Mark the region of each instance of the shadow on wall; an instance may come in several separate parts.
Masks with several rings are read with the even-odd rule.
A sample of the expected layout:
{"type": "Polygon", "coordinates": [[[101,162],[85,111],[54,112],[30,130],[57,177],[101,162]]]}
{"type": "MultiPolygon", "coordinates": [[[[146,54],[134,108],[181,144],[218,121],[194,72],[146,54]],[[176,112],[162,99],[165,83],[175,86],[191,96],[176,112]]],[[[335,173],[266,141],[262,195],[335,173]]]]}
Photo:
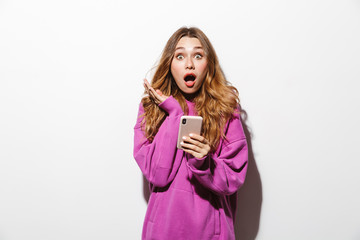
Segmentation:
{"type": "Polygon", "coordinates": [[[259,229],[260,219],[262,200],[262,187],[260,175],[258,170],[253,152],[252,145],[251,133],[246,123],[247,121],[247,113],[242,109],[241,119],[244,131],[247,139],[248,149],[248,166],[246,179],[244,184],[237,194],[237,207],[235,225],[235,232],[236,240],[254,240],[258,233],[259,229]]]}
{"type": "MultiPolygon", "coordinates": [[[[237,207],[235,225],[235,232],[236,240],[254,240],[258,234],[260,219],[262,200],[262,186],[260,176],[256,164],[252,148],[252,143],[251,134],[247,125],[246,126],[247,117],[247,113],[242,109],[242,123],[245,134],[247,139],[248,147],[248,166],[246,180],[244,184],[237,194],[237,207]]],[[[143,175],[143,195],[146,202],[148,203],[150,194],[149,183],[143,175]]]]}

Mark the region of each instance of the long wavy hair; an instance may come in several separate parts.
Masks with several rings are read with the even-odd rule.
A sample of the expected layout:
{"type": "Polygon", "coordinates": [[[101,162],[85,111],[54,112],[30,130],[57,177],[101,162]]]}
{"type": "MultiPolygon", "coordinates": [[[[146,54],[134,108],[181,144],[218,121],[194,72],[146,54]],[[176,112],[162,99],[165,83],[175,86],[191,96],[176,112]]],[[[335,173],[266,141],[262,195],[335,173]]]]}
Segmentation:
{"type": "MultiPolygon", "coordinates": [[[[225,137],[223,131],[227,121],[233,116],[234,111],[237,111],[239,104],[238,90],[232,86],[226,79],[218,61],[218,58],[212,45],[207,37],[200,29],[193,27],[190,28],[182,27],[173,34],[168,41],[163,51],[154,75],[151,85],[153,88],[161,90],[163,94],[168,96],[172,95],[179,103],[185,114],[189,114],[185,98],[181,91],[178,87],[171,73],[171,64],[174,56],[176,45],[182,37],[197,38],[202,45],[207,62],[207,73],[201,87],[193,100],[195,103],[195,108],[199,116],[203,117],[202,135],[210,142],[211,150],[215,151],[221,138],[225,137]]],[[[147,138],[152,141],[166,117],[167,113],[151,100],[149,96],[143,96],[142,101],[144,111],[143,128],[147,138]]]]}

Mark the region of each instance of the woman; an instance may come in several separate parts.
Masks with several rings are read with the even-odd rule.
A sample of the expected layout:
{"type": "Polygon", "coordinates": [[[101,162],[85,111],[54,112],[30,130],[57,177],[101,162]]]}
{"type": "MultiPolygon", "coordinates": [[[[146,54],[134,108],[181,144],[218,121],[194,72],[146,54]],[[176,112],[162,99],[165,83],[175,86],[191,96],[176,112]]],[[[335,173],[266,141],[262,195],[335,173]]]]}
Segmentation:
{"type": "Polygon", "coordinates": [[[240,112],[238,94],[237,90],[228,83],[221,69],[215,52],[210,42],[203,32],[197,28],[187,28],[183,27],[176,31],[167,42],[156,70],[151,85],[144,79],[144,84],[146,96],[141,100],[137,122],[135,126],[134,157],[142,172],[149,182],[151,193],[143,226],[142,239],[235,239],[234,232],[234,223],[236,207],[236,192],[243,185],[246,175],[248,154],[246,140],[240,120],[240,112]],[[180,119],[184,115],[198,115],[203,117],[202,135],[193,134],[184,138],[182,145],[184,150],[177,149],[177,137],[180,119]]]}

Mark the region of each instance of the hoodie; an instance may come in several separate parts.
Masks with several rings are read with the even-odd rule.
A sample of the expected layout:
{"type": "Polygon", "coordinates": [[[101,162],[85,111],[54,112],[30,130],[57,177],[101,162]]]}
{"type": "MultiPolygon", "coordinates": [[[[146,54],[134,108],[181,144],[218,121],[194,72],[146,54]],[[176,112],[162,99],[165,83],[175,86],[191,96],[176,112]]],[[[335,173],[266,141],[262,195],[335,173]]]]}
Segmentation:
{"type": "MultiPolygon", "coordinates": [[[[171,96],[158,106],[168,113],[152,142],[148,140],[145,136],[142,126],[144,109],[140,103],[137,121],[134,130],[134,157],[142,172],[148,181],[151,193],[143,226],[142,239],[169,240],[167,239],[185,240],[194,239],[198,240],[209,239],[230,240],[235,239],[234,226],[237,198],[237,191],[244,183],[247,169],[248,155],[247,143],[240,119],[240,111],[234,111],[232,118],[227,122],[224,131],[226,137],[220,140],[217,150],[209,153],[206,157],[199,159],[177,148],[177,138],[180,119],[184,114],[180,104],[171,96]]],[[[187,101],[189,111],[188,115],[197,115],[194,103],[187,101]]]]}

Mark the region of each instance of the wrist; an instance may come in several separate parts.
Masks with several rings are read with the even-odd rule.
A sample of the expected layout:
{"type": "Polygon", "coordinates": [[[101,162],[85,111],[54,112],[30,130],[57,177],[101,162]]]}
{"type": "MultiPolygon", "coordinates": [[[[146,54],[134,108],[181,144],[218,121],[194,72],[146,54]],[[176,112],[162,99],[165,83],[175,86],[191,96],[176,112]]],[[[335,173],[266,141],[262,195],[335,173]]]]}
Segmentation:
{"type": "Polygon", "coordinates": [[[182,115],[184,114],[182,109],[180,105],[177,101],[173,96],[170,96],[167,98],[162,102],[158,105],[161,108],[166,111],[169,115],[171,114],[178,115],[182,115]]]}
{"type": "Polygon", "coordinates": [[[190,156],[188,159],[188,162],[189,164],[197,169],[201,169],[208,157],[208,155],[205,155],[205,156],[201,158],[197,158],[191,155],[190,156]]]}

